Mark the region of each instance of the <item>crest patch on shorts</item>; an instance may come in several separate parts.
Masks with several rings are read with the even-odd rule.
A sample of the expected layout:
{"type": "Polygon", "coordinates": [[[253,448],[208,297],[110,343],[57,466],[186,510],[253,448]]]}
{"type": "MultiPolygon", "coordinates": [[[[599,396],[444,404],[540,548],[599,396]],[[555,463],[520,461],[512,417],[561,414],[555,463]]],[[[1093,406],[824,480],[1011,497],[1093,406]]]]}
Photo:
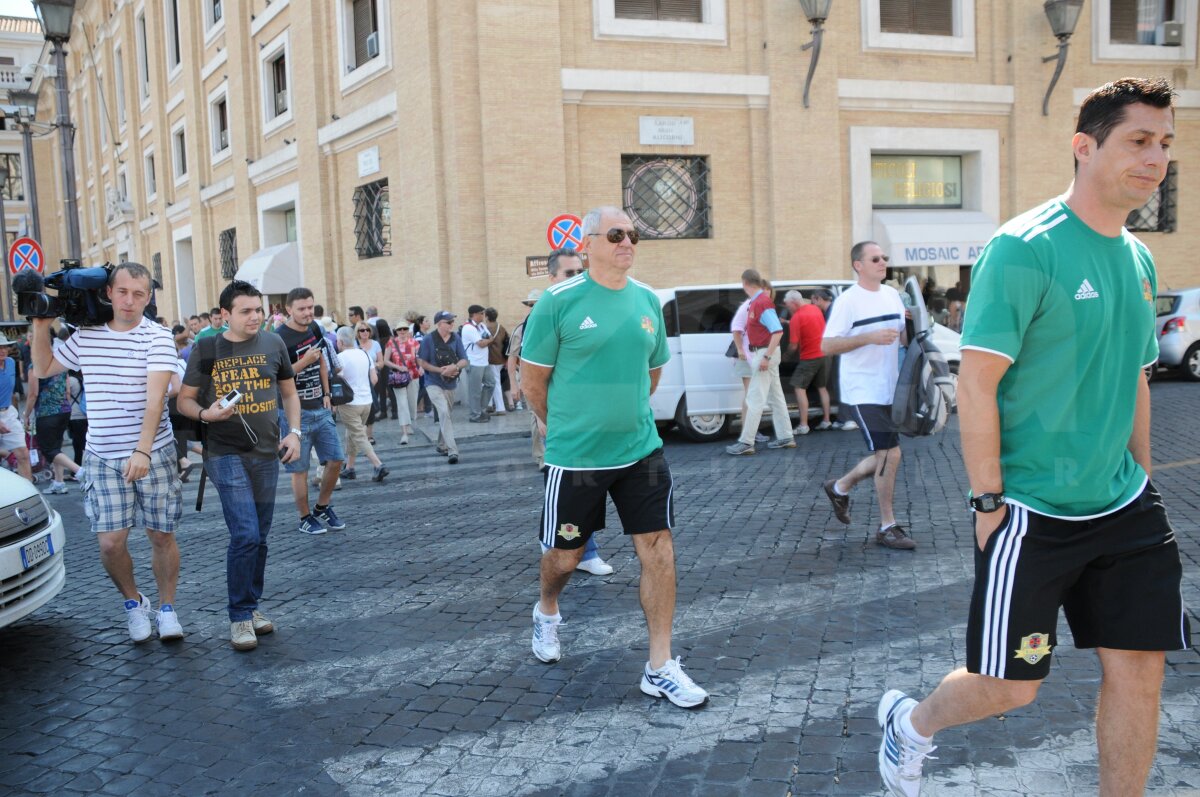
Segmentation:
{"type": "Polygon", "coordinates": [[[565,540],[572,540],[580,537],[581,532],[577,525],[567,523],[569,524],[562,524],[559,528],[557,534],[565,540]]]}
{"type": "Polygon", "coordinates": [[[1049,642],[1049,634],[1041,633],[1035,633],[1021,638],[1021,646],[1015,653],[1014,658],[1020,659],[1031,665],[1037,664],[1044,657],[1050,655],[1052,647],[1049,642]]]}

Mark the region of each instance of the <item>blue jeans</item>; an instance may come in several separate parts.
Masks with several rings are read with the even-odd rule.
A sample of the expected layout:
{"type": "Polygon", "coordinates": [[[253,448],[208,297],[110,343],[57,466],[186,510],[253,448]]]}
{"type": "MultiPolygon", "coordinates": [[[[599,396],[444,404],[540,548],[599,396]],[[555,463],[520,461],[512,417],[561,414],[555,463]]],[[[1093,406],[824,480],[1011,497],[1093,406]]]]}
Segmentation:
{"type": "MultiPolygon", "coordinates": [[[[588,538],[581,561],[588,561],[594,559],[599,558],[599,553],[597,539],[597,534],[594,534],[588,538]]],[[[545,545],[540,543],[543,555],[550,549],[545,545]]]]}
{"type": "Polygon", "coordinates": [[[268,550],[267,537],[272,523],[280,464],[278,459],[232,454],[209,457],[205,461],[205,470],[218,492],[230,537],[227,553],[228,614],[232,623],[251,619],[263,593],[265,568],[268,550]]]}
{"type": "MultiPolygon", "coordinates": [[[[310,465],[310,451],[315,448],[319,462],[343,461],[345,457],[332,412],[322,409],[301,409],[301,429],[303,436],[301,440],[300,455],[296,460],[284,466],[285,471],[291,474],[308,472],[310,465]]],[[[282,409],[279,414],[281,438],[290,432],[286,417],[282,409]]]]}

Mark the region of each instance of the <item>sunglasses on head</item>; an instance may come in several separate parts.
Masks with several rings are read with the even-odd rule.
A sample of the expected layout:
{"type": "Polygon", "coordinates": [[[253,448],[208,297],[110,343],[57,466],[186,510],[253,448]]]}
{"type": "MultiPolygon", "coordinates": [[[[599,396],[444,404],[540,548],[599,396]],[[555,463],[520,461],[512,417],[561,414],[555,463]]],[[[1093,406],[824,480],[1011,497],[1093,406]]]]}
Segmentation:
{"type": "Polygon", "coordinates": [[[589,235],[595,236],[604,235],[609,242],[615,244],[619,244],[628,237],[629,242],[633,245],[637,245],[641,235],[635,230],[627,230],[620,228],[612,228],[606,233],[594,233],[589,235]]]}

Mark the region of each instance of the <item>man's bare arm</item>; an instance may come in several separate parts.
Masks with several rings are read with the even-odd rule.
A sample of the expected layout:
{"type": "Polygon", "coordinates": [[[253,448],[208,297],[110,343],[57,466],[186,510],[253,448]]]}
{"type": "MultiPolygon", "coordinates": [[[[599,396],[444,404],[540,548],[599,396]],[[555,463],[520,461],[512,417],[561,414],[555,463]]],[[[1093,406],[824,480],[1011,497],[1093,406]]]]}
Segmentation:
{"type": "Polygon", "coordinates": [[[650,382],[650,395],[653,395],[657,388],[662,372],[662,366],[649,370],[650,382]]]}
{"type": "MultiPolygon", "coordinates": [[[[31,361],[37,377],[44,378],[55,376],[67,370],[53,355],[52,343],[48,332],[52,327],[53,319],[32,319],[33,331],[31,338],[31,361]]],[[[27,374],[30,381],[35,378],[35,374],[27,374]]]]}
{"type": "Polygon", "coordinates": [[[545,425],[547,418],[547,404],[548,384],[554,368],[535,364],[528,361],[523,361],[521,366],[522,388],[528,406],[538,419],[545,425]]]}
{"type": "Polygon", "coordinates": [[[841,337],[826,337],[822,339],[822,350],[824,355],[829,356],[840,355],[867,345],[889,345],[899,337],[899,332],[894,329],[881,329],[853,336],[841,337]]]}
{"type": "MultiPolygon", "coordinates": [[[[957,390],[961,440],[964,463],[973,495],[1003,492],[1004,486],[1000,460],[1001,438],[997,392],[999,383],[1010,366],[1009,359],[997,354],[970,349],[965,349],[962,354],[957,390]]],[[[1005,515],[1002,511],[977,515],[976,522],[977,542],[982,549],[1005,515]]]]}
{"type": "Polygon", "coordinates": [[[1144,372],[1139,372],[1138,378],[1133,429],[1128,443],[1128,447],[1136,462],[1143,467],[1149,477],[1152,471],[1151,462],[1150,423],[1151,411],[1149,386],[1144,372]]]}

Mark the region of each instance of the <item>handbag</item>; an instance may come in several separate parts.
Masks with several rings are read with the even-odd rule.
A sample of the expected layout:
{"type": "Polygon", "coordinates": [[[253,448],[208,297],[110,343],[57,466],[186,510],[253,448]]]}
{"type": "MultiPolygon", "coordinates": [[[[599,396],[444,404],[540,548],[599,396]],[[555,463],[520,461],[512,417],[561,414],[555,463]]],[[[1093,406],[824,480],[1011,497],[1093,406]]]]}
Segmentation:
{"type": "Polygon", "coordinates": [[[412,380],[411,374],[394,342],[389,342],[389,347],[396,356],[394,361],[401,365],[401,369],[388,369],[387,381],[390,386],[397,387],[406,387],[412,380]]]}
{"type": "Polygon", "coordinates": [[[725,357],[730,358],[737,359],[738,355],[736,342],[731,341],[729,345],[724,354],[725,357]]]}
{"type": "MultiPolygon", "coordinates": [[[[355,395],[352,389],[344,378],[334,373],[330,368],[329,378],[329,388],[330,402],[332,406],[339,406],[349,403],[354,399],[355,395]]],[[[328,355],[327,343],[320,327],[314,322],[310,328],[317,341],[317,346],[323,350],[322,356],[328,355]]]]}

